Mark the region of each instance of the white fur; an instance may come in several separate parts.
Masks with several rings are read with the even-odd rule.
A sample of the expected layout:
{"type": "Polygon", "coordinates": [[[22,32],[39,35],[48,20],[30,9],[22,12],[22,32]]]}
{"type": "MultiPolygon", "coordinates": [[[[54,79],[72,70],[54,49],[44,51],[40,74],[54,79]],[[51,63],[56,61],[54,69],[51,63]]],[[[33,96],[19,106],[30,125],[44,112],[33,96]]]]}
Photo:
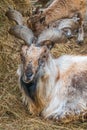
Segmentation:
{"type": "MultiPolygon", "coordinates": [[[[46,118],[50,118],[50,117],[58,119],[60,118],[64,118],[66,115],[70,115],[70,114],[74,115],[75,114],[80,114],[78,113],[85,111],[83,110],[87,110],[87,89],[85,92],[85,90],[84,85],[82,89],[82,90],[84,94],[82,96],[80,92],[72,86],[71,87],[72,76],[73,78],[74,74],[78,74],[78,73],[87,71],[87,56],[73,56],[65,55],[60,57],[57,59],[53,59],[50,55],[49,60],[46,64],[44,69],[45,71],[45,75],[48,75],[49,78],[48,79],[43,81],[41,78],[39,80],[37,85],[38,87],[38,93],[41,98],[46,101],[46,103],[42,109],[41,111],[43,116],[46,118]],[[58,75],[59,73],[59,79],[56,81],[58,75]],[[71,95],[67,94],[70,92],[71,92],[71,95]],[[42,91],[43,89],[44,91],[44,92],[42,91]],[[72,68],[71,70],[69,69],[72,68]]],[[[87,86],[86,85],[86,90],[87,88],[87,86]]],[[[38,100],[40,100],[39,98],[38,100]]]]}
{"type": "MultiPolygon", "coordinates": [[[[67,107],[66,108],[66,103],[68,99],[68,98],[72,98],[71,97],[67,97],[66,94],[68,90],[68,88],[64,87],[68,85],[63,81],[62,77],[61,76],[56,84],[55,83],[54,81],[53,87],[50,87],[54,89],[51,89],[51,99],[47,106],[46,107],[43,112],[44,117],[47,118],[51,116],[53,116],[53,118],[58,118],[66,116],[66,114],[76,114],[74,113],[78,114],[82,111],[87,109],[87,102],[86,98],[84,101],[80,96],[79,98],[78,93],[76,99],[73,99],[73,102],[69,103],[69,107],[67,103],[67,107]],[[70,109],[72,110],[69,110],[70,109]]],[[[57,60],[53,60],[53,62],[56,64],[53,66],[57,66],[58,64],[58,68],[51,68],[54,70],[55,76],[57,73],[59,68],[59,70],[60,76],[64,74],[73,64],[76,64],[76,68],[78,69],[73,71],[77,72],[78,70],[78,72],[82,71],[87,70],[87,68],[83,68],[84,63],[86,66],[87,64],[87,56],[72,56],[64,55],[66,56],[62,56],[58,59],[57,60]]],[[[52,82],[53,84],[54,79],[49,79],[50,81],[49,88],[51,85],[52,82]]],[[[50,78],[54,77],[51,70],[50,69],[51,73],[50,78]]],[[[73,74],[72,70],[71,69],[71,78],[73,74]]],[[[69,80],[71,80],[70,78],[69,80]]],[[[52,61],[51,62],[52,64],[52,61]]],[[[67,78],[66,79],[67,81],[67,78]]]]}

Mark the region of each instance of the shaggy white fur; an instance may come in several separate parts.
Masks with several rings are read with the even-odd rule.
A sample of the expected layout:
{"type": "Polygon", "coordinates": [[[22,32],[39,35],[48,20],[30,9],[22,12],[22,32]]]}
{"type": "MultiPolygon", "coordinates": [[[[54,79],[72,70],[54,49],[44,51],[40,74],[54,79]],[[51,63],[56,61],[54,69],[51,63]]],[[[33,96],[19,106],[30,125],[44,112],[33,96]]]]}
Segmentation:
{"type": "MultiPolygon", "coordinates": [[[[53,59],[49,52],[49,57],[46,63],[45,64],[44,68],[39,70],[39,73],[43,73],[43,76],[39,76],[38,79],[38,81],[36,85],[36,94],[37,98],[34,103],[26,94],[22,86],[21,88],[23,91],[25,103],[26,101],[25,95],[27,98],[27,101],[29,105],[29,109],[31,109],[32,113],[36,113],[34,114],[40,113],[45,118],[52,118],[57,119],[66,117],[66,115],[70,115],[79,114],[85,110],[87,110],[87,56],[80,56],[66,55],[62,56],[57,59],[53,59]],[[40,103],[37,103],[38,102],[40,103]],[[34,105],[31,105],[32,104],[34,105]],[[36,112],[37,111],[39,112],[36,112]]],[[[21,65],[18,70],[19,80],[21,77],[23,72],[23,68],[21,65]]]]}

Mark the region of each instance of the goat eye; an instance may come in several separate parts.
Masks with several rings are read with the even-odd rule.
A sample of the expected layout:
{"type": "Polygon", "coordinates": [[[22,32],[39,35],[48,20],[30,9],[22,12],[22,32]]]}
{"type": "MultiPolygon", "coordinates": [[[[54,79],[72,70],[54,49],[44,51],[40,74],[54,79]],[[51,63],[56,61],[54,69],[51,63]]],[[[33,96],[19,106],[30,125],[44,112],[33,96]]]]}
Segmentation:
{"type": "Polygon", "coordinates": [[[46,58],[46,55],[44,55],[43,58],[46,58]]]}
{"type": "Polygon", "coordinates": [[[21,55],[21,61],[24,62],[25,62],[25,60],[24,56],[21,55]]]}

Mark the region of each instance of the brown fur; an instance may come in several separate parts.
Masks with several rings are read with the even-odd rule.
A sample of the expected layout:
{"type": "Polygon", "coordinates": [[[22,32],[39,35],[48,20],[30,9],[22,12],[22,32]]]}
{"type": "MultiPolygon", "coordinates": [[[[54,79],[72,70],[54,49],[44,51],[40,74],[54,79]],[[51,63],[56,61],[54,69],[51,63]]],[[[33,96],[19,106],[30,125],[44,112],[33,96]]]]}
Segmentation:
{"type": "Polygon", "coordinates": [[[21,13],[20,12],[10,8],[9,9],[6,13],[5,15],[11,20],[15,21],[18,25],[23,25],[23,18],[21,13]]]}
{"type": "Polygon", "coordinates": [[[46,19],[45,20],[46,24],[48,24],[53,21],[63,18],[67,17],[71,17],[77,12],[81,13],[84,18],[86,7],[86,1],[84,0],[54,0],[54,1],[48,8],[43,11],[43,15],[44,15],[46,19]]]}
{"type": "Polygon", "coordinates": [[[53,22],[54,22],[61,19],[65,18],[69,18],[73,17],[76,13],[78,13],[80,18],[80,22],[79,20],[80,25],[83,25],[83,19],[85,14],[86,8],[86,1],[84,0],[75,0],[77,1],[71,0],[54,0],[50,6],[47,7],[49,8],[44,9],[42,13],[36,14],[34,15],[27,21],[28,27],[31,27],[31,22],[32,24],[32,29],[37,37],[39,33],[40,34],[42,30],[44,30],[47,26],[48,28],[49,24],[53,24],[53,22]],[[44,20],[42,19],[45,18],[44,20]]]}

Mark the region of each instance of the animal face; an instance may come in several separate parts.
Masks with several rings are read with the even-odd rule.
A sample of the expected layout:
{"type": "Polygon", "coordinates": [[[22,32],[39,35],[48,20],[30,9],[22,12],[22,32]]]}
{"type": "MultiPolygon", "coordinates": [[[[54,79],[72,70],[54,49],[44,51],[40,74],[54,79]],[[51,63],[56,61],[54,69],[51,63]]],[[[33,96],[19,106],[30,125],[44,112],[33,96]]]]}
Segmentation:
{"type": "Polygon", "coordinates": [[[27,83],[31,82],[33,80],[38,76],[41,76],[43,74],[44,68],[45,65],[48,59],[49,55],[47,47],[43,46],[44,47],[37,47],[33,45],[29,46],[31,47],[25,46],[22,47],[21,55],[21,59],[23,66],[23,76],[22,74],[23,78],[23,81],[27,83]],[[41,71],[43,73],[40,73],[40,69],[41,71]]]}

